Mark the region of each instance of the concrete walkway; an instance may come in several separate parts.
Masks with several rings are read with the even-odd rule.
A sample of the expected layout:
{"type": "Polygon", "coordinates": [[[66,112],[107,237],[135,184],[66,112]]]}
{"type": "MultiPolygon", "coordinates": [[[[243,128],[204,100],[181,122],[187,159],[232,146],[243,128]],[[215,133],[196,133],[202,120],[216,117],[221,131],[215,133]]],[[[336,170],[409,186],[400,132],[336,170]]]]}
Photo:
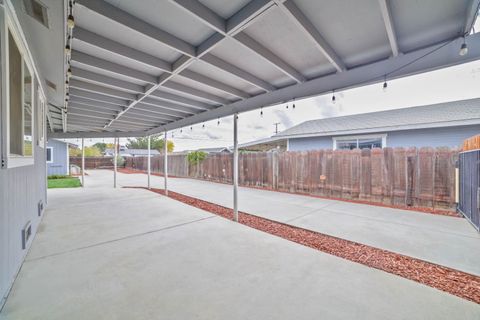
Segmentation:
{"type": "MultiPolygon", "coordinates": [[[[247,188],[239,188],[239,206],[242,211],[307,229],[410,256],[480,276],[480,235],[465,219],[429,214],[407,210],[396,209],[331,200],[327,200],[305,196],[247,188]]],[[[233,195],[232,186],[192,179],[169,178],[169,188],[174,191],[231,208],[233,204],[233,195]]],[[[145,174],[119,174],[119,184],[126,185],[146,186],[147,179],[145,174]]],[[[152,176],[152,186],[163,188],[163,177],[152,176]]],[[[94,172],[97,174],[106,175],[104,179],[111,180],[112,172],[94,172]]]]}
{"type": "Polygon", "coordinates": [[[39,231],[0,317],[7,320],[57,319],[263,319],[480,319],[480,306],[438,290],[374,269],[326,254],[244,226],[148,191],[139,189],[111,189],[111,172],[93,172],[86,179],[87,188],[81,189],[49,190],[49,203],[39,231]]]}

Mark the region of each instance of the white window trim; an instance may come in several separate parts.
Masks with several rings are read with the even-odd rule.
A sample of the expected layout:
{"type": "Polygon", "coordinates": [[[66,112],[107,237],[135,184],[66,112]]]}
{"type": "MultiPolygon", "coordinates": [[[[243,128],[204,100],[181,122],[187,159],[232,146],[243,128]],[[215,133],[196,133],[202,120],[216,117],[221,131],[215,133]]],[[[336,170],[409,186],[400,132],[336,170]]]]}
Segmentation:
{"type": "MultiPolygon", "coordinates": [[[[35,116],[36,114],[35,109],[34,82],[35,75],[30,61],[30,57],[26,49],[23,40],[15,26],[15,24],[12,20],[10,11],[7,9],[5,12],[5,34],[7,38],[5,41],[5,49],[1,52],[5,52],[6,64],[5,70],[6,74],[6,88],[5,92],[7,105],[6,106],[6,115],[5,119],[6,131],[6,149],[8,161],[7,162],[7,168],[12,168],[32,165],[34,164],[36,139],[35,130],[35,116]],[[32,113],[32,125],[31,129],[32,133],[32,156],[27,156],[10,154],[10,87],[8,76],[10,74],[9,65],[9,58],[8,54],[9,50],[8,45],[8,37],[9,31],[12,36],[20,52],[22,58],[22,80],[23,78],[23,69],[26,64],[32,78],[31,85],[32,103],[31,107],[32,113]]],[[[24,98],[24,82],[22,81],[22,109],[24,106],[23,100],[24,98]]],[[[24,116],[22,114],[22,125],[23,127],[24,116]]],[[[6,9],[9,6],[5,6],[6,9]]]]}
{"type": "Polygon", "coordinates": [[[47,161],[45,162],[49,163],[53,163],[54,161],[53,149],[55,148],[52,147],[47,147],[46,150],[46,157],[47,161]],[[48,151],[50,148],[51,159],[52,160],[48,161],[48,153],[47,149],[48,151]]]}
{"type": "Polygon", "coordinates": [[[386,133],[384,134],[380,134],[360,135],[343,136],[337,137],[332,137],[333,145],[333,150],[337,150],[337,141],[353,140],[364,139],[376,139],[381,138],[382,140],[382,148],[383,148],[387,147],[387,135],[386,133]]]}
{"type": "MultiPolygon", "coordinates": [[[[37,107],[37,113],[38,111],[37,117],[39,117],[43,120],[41,121],[42,125],[41,132],[41,137],[37,137],[38,145],[39,147],[44,148],[46,147],[45,139],[46,133],[46,120],[47,122],[46,116],[45,103],[46,99],[41,92],[40,87],[39,85],[36,91],[38,95],[39,100],[38,101],[39,105],[37,107]]],[[[38,118],[37,119],[37,125],[38,123],[38,118]]]]}

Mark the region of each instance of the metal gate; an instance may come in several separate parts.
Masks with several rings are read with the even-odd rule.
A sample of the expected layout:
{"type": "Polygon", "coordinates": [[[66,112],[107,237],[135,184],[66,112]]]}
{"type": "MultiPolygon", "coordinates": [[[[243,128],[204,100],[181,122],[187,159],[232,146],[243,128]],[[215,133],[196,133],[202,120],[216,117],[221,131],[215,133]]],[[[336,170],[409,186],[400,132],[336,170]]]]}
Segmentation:
{"type": "Polygon", "coordinates": [[[459,197],[459,211],[473,224],[476,229],[480,231],[480,154],[480,150],[473,150],[460,153],[459,158],[459,172],[460,176],[459,197]]]}

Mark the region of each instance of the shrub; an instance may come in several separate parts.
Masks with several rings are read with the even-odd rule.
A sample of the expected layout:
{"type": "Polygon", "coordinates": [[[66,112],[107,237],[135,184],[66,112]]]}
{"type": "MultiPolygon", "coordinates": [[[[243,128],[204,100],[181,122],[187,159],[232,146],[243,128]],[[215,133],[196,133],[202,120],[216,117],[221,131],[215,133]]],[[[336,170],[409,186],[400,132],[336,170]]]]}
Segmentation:
{"type": "Polygon", "coordinates": [[[48,179],[54,180],[52,179],[61,179],[70,178],[70,176],[66,175],[50,175],[49,174],[48,179]]]}
{"type": "Polygon", "coordinates": [[[201,162],[206,158],[207,154],[206,152],[200,151],[193,151],[189,153],[188,152],[187,158],[190,165],[195,165],[201,162]]]}

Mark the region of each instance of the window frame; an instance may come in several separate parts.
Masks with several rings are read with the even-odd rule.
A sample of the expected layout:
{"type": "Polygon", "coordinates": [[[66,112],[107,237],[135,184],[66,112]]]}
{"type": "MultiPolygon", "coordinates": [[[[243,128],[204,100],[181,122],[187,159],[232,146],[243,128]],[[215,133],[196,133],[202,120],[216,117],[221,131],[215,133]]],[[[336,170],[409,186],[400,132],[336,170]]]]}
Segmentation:
{"type": "Polygon", "coordinates": [[[45,155],[46,159],[46,163],[53,163],[54,161],[54,155],[53,153],[54,147],[46,147],[46,153],[45,155]],[[48,159],[48,150],[50,150],[51,157],[50,162],[48,159]]]}
{"type": "Polygon", "coordinates": [[[337,150],[337,142],[349,140],[356,140],[357,142],[357,149],[358,147],[360,138],[361,139],[381,139],[382,145],[381,149],[387,147],[387,134],[385,133],[383,134],[376,134],[360,135],[340,136],[336,137],[332,137],[333,146],[333,150],[337,150]]]}
{"type": "MultiPolygon", "coordinates": [[[[5,111],[5,118],[3,123],[5,132],[5,156],[7,160],[6,168],[11,168],[34,165],[35,159],[36,133],[36,109],[35,92],[36,74],[32,65],[29,54],[26,48],[22,37],[19,30],[15,26],[15,24],[11,17],[10,12],[5,5],[5,15],[4,34],[6,38],[4,42],[6,46],[1,50],[5,57],[5,94],[5,100],[6,104],[5,111]],[[21,75],[22,81],[21,94],[22,92],[22,133],[24,133],[25,128],[24,105],[25,93],[24,70],[25,66],[31,74],[31,102],[32,118],[31,122],[32,144],[32,154],[27,156],[14,154],[10,154],[10,129],[11,125],[10,120],[10,85],[9,76],[10,72],[9,55],[9,35],[10,33],[17,46],[22,59],[21,75]]],[[[24,134],[22,134],[22,149],[24,152],[24,134]]]]}

